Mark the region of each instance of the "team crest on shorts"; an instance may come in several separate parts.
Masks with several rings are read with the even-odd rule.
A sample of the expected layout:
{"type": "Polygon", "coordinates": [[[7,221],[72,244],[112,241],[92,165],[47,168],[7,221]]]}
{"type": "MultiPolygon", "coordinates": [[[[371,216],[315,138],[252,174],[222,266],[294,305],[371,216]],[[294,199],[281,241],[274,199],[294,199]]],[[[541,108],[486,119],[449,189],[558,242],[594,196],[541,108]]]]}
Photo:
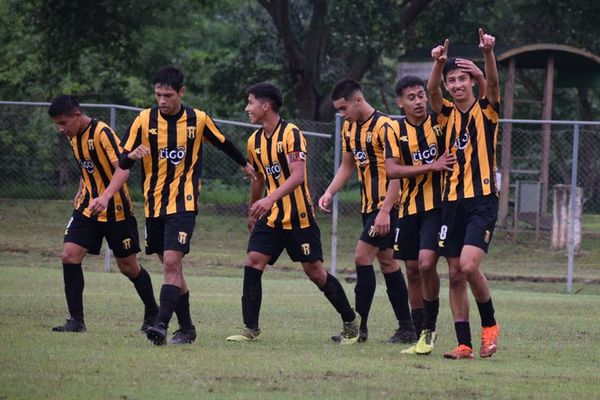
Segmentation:
{"type": "Polygon", "coordinates": [[[302,253],[306,256],[310,255],[311,252],[310,243],[303,243],[302,245],[301,243],[302,253]]]}
{"type": "Polygon", "coordinates": [[[491,236],[491,232],[488,230],[485,231],[484,240],[487,245],[488,243],[489,245],[489,243],[491,236]]]}
{"type": "Polygon", "coordinates": [[[187,233],[185,232],[179,232],[178,235],[178,242],[183,245],[185,245],[187,241],[187,233]]]}
{"type": "Polygon", "coordinates": [[[122,241],[122,245],[124,250],[127,250],[131,248],[131,239],[129,238],[127,238],[122,241]]]}
{"type": "Polygon", "coordinates": [[[375,237],[376,231],[375,232],[375,227],[374,225],[370,225],[372,226],[370,227],[368,232],[368,236],[373,237],[375,237]]]}

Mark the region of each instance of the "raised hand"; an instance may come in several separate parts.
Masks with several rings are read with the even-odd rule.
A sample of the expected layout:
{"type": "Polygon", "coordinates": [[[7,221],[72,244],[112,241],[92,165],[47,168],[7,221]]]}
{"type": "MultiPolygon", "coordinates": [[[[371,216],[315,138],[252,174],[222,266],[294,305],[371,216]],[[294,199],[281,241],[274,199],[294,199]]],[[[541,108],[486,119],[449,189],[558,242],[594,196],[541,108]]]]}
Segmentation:
{"type": "Polygon", "coordinates": [[[482,71],[471,61],[466,59],[461,58],[457,58],[456,61],[457,66],[462,70],[468,73],[472,76],[477,79],[484,76],[482,71]]]}
{"type": "Polygon", "coordinates": [[[448,50],[449,40],[445,39],[443,47],[442,45],[438,45],[438,46],[433,48],[431,52],[431,55],[433,59],[437,61],[444,62],[447,60],[448,56],[448,50]]]}
{"type": "Polygon", "coordinates": [[[491,35],[487,34],[485,34],[482,28],[479,28],[479,37],[480,41],[479,46],[482,50],[484,52],[490,52],[493,50],[495,43],[495,37],[491,35]]]}

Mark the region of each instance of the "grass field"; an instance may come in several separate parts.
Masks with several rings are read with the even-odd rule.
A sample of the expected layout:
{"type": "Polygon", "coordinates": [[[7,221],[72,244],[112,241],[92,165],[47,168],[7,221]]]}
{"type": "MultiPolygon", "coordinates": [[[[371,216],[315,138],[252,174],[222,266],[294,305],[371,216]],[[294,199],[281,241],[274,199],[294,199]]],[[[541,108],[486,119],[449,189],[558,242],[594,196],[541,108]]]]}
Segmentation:
{"type": "MultiPolygon", "coordinates": [[[[262,341],[243,345],[225,342],[225,337],[242,325],[240,301],[243,271],[241,267],[247,238],[241,217],[215,215],[208,206],[200,215],[186,269],[191,292],[192,315],[200,336],[191,346],[156,348],[136,332],[141,323],[141,306],[129,281],[117,273],[102,273],[102,257],[90,256],[84,262],[86,285],[84,295],[88,332],[84,334],[56,334],[49,330],[67,316],[59,257],[63,230],[71,209],[68,203],[0,199],[0,399],[96,399],[210,398],[221,399],[358,398],[504,399],[597,398],[600,386],[597,382],[600,341],[600,320],[595,312],[600,306],[600,285],[582,281],[575,284],[576,295],[564,295],[565,283],[548,280],[491,281],[498,321],[502,326],[499,353],[490,360],[447,361],[440,355],[455,345],[453,326],[448,306],[446,278],[442,279],[441,310],[438,327],[439,338],[434,355],[420,357],[402,356],[399,347],[381,342],[396,329],[381,274],[370,320],[370,338],[366,344],[346,348],[334,345],[328,338],[342,328],[337,316],[322,295],[286,257],[263,276],[262,341]]],[[[547,278],[565,276],[565,253],[549,251],[545,242],[512,244],[499,233],[495,239],[483,270],[507,277],[525,276],[547,278]]],[[[576,278],[599,279],[600,244],[593,237],[584,239],[582,254],[576,260],[576,278]]],[[[356,231],[344,216],[339,229],[339,265],[351,265],[356,231]]],[[[154,258],[141,255],[142,262],[151,272],[157,293],[161,279],[160,266],[154,258]]],[[[478,350],[479,319],[472,303],[474,344],[478,350]]],[[[324,247],[329,246],[329,227],[326,219],[320,218],[324,247]]],[[[352,299],[353,285],[343,284],[352,299]]],[[[443,261],[438,270],[445,272],[443,261]]]]}

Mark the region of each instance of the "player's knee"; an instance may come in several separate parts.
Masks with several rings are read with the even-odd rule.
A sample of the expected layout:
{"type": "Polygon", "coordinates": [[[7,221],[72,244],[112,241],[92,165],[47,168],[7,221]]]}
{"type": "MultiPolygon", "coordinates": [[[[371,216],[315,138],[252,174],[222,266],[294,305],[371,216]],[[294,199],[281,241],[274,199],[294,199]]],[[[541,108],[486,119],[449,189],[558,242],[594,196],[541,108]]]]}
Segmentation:
{"type": "Polygon", "coordinates": [[[63,248],[61,255],[61,259],[63,264],[76,264],[80,262],[78,254],[66,248],[63,248]]]}
{"type": "Polygon", "coordinates": [[[421,274],[427,275],[432,273],[436,268],[436,264],[427,260],[422,260],[424,261],[419,261],[419,263],[418,268],[421,274]]]}
{"type": "Polygon", "coordinates": [[[315,284],[320,287],[324,286],[325,282],[327,279],[327,273],[323,267],[316,265],[304,265],[304,271],[308,278],[315,284]]]}
{"type": "Polygon", "coordinates": [[[130,278],[134,278],[138,275],[140,268],[136,260],[122,259],[117,259],[117,265],[121,273],[130,278]]]}
{"type": "Polygon", "coordinates": [[[172,274],[179,273],[181,269],[181,258],[177,257],[170,257],[167,256],[163,257],[163,270],[165,274],[172,274]]]}
{"type": "Polygon", "coordinates": [[[406,274],[407,280],[410,284],[414,284],[418,282],[420,282],[420,274],[418,269],[416,268],[411,268],[407,267],[406,270],[406,274]]]}
{"type": "Polygon", "coordinates": [[[471,261],[466,261],[468,262],[461,262],[461,264],[460,269],[462,274],[469,278],[480,274],[479,264],[471,261]]]}
{"type": "Polygon", "coordinates": [[[466,278],[465,276],[460,270],[456,269],[451,269],[449,272],[449,283],[451,288],[455,288],[463,286],[467,285],[466,284],[466,278]]]}

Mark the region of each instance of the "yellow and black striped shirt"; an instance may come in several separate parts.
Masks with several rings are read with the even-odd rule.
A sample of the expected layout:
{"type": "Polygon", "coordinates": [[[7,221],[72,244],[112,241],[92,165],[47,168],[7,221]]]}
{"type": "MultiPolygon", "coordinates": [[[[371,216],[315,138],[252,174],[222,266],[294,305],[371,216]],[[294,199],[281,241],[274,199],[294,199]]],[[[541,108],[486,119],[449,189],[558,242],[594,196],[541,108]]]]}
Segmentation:
{"type": "MultiPolygon", "coordinates": [[[[439,125],[435,115],[429,115],[425,121],[418,126],[412,125],[407,118],[392,121],[392,129],[386,139],[386,158],[398,158],[403,165],[414,166],[433,163],[443,151],[443,141],[444,127],[439,125]]],[[[426,174],[401,179],[401,187],[399,217],[416,214],[440,207],[441,203],[441,172],[431,172],[426,174]]]]}
{"type": "Polygon", "coordinates": [[[362,123],[345,121],[341,132],[345,151],[353,154],[358,172],[358,176],[361,193],[361,212],[364,214],[379,210],[386,196],[389,181],[386,174],[385,163],[385,138],[391,129],[391,118],[376,110],[367,120],[362,123]]]}
{"type": "Polygon", "coordinates": [[[156,106],[142,111],[136,118],[130,127],[123,141],[125,151],[130,152],[143,143],[151,153],[142,159],[142,178],[146,217],[157,217],[184,212],[198,212],[198,193],[201,174],[202,146],[205,139],[217,146],[227,141],[210,116],[203,111],[186,106],[182,104],[180,112],[172,116],[163,115],[156,106]]]}
{"type": "Polygon", "coordinates": [[[288,230],[308,227],[314,224],[314,212],[308,184],[306,166],[306,140],[297,126],[280,118],[278,125],[271,136],[267,137],[261,127],[250,136],[247,146],[248,158],[255,170],[263,175],[268,193],[272,193],[286,181],[291,175],[291,170],[288,163],[288,153],[298,153],[300,159],[305,160],[304,182],[291,193],[283,197],[274,203],[267,217],[267,225],[271,227],[288,230]]]}
{"type": "Polygon", "coordinates": [[[118,162],[118,158],[121,152],[120,140],[113,130],[104,122],[92,119],[89,125],[84,132],[71,138],[70,142],[75,159],[80,166],[82,179],[82,190],[77,200],[76,209],[89,218],[102,222],[108,222],[121,221],[133,215],[132,207],[126,182],[109,201],[106,209],[100,213],[93,215],[87,207],[92,199],[98,197],[109,185],[115,170],[114,163],[118,162]]]}
{"type": "Polygon", "coordinates": [[[486,98],[479,98],[468,111],[464,113],[457,109],[452,102],[445,100],[439,117],[447,119],[445,138],[445,146],[453,152],[457,160],[452,171],[444,173],[443,201],[452,201],[497,193],[496,182],[496,150],[499,113],[499,102],[492,106],[486,98]]]}

